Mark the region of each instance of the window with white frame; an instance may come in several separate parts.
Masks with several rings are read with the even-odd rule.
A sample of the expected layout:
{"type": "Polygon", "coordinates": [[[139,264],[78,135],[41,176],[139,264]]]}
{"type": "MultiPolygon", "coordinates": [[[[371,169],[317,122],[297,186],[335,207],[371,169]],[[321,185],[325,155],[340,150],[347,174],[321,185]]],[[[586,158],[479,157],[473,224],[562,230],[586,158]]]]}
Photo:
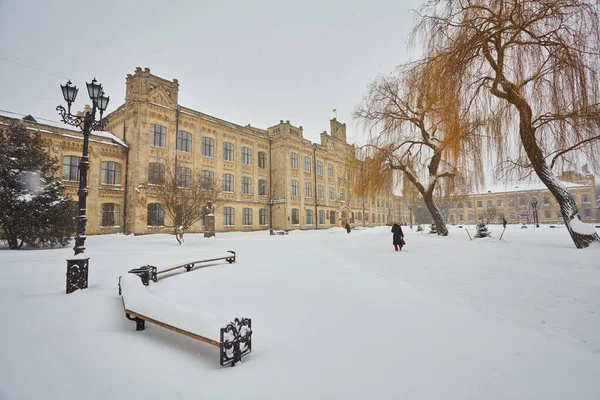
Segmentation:
{"type": "Polygon", "coordinates": [[[319,200],[323,200],[324,198],[324,186],[319,184],[317,190],[318,188],[317,196],[319,200]]]}
{"type": "Polygon", "coordinates": [[[587,194],[582,194],[582,203],[587,203],[591,202],[589,200],[589,195],[587,194]]]}
{"type": "Polygon", "coordinates": [[[306,225],[313,225],[313,210],[311,209],[307,209],[306,212],[306,225]]]}
{"type": "Polygon", "coordinates": [[[332,164],[328,164],[328,176],[329,178],[333,178],[334,176],[333,170],[333,166],[332,164]]]}
{"type": "Polygon", "coordinates": [[[233,162],[234,160],[234,145],[231,143],[224,142],[226,143],[223,143],[223,159],[224,161],[233,162]]]}
{"type": "Polygon", "coordinates": [[[203,170],[201,174],[201,185],[202,189],[207,190],[212,190],[214,187],[214,173],[211,171],[207,170],[203,170]]]}
{"type": "Polygon", "coordinates": [[[208,137],[202,137],[202,156],[207,157],[214,157],[214,141],[212,138],[208,137]]]}
{"type": "Polygon", "coordinates": [[[165,166],[160,163],[148,163],[148,183],[155,185],[163,185],[165,181],[165,166]]]}
{"type": "Polygon", "coordinates": [[[497,202],[497,206],[500,208],[502,208],[504,203],[503,204],[503,200],[498,200],[497,202]]]}
{"type": "Polygon", "coordinates": [[[224,207],[223,210],[223,225],[226,226],[234,226],[234,208],[230,207],[224,207]]]}
{"type": "Polygon", "coordinates": [[[259,179],[258,182],[258,194],[261,196],[266,196],[267,194],[267,181],[264,179],[259,179]]]}
{"type": "Polygon", "coordinates": [[[162,204],[156,203],[151,203],[147,205],[147,226],[164,226],[164,208],[162,204]]]}
{"type": "Polygon", "coordinates": [[[334,188],[332,187],[328,187],[328,199],[330,200],[334,200],[334,188]]]}
{"type": "Polygon", "coordinates": [[[307,182],[305,184],[305,198],[311,198],[312,196],[312,190],[311,183],[307,182]]]}
{"type": "Polygon", "coordinates": [[[290,156],[290,167],[293,169],[298,169],[298,157],[297,153],[292,152],[290,156]]]}
{"type": "Polygon", "coordinates": [[[252,194],[251,185],[251,178],[247,177],[242,177],[242,194],[244,194],[248,195],[252,194]]]}
{"type": "Polygon", "coordinates": [[[65,181],[79,181],[79,168],[78,168],[80,160],[80,156],[63,156],[63,170],[62,179],[65,181]]]}
{"type": "Polygon", "coordinates": [[[246,147],[242,147],[242,164],[245,165],[250,166],[251,164],[251,149],[246,147]]]}
{"type": "Polygon", "coordinates": [[[111,203],[103,203],[101,206],[101,227],[118,227],[120,224],[120,208],[119,204],[111,203]]]}
{"type": "Polygon", "coordinates": [[[306,156],[304,158],[304,168],[305,172],[310,172],[311,170],[311,162],[310,157],[306,156]]]}
{"type": "Polygon", "coordinates": [[[259,209],[259,225],[263,226],[266,225],[267,225],[267,210],[266,208],[263,208],[259,209]]]}
{"type": "Polygon", "coordinates": [[[299,225],[299,209],[295,208],[293,208],[291,214],[291,221],[292,225],[299,225]]]}
{"type": "Polygon", "coordinates": [[[177,133],[176,146],[176,151],[191,153],[192,151],[192,135],[189,133],[184,131],[180,131],[177,133]]]}
{"type": "Polygon", "coordinates": [[[258,167],[264,169],[266,169],[266,153],[261,151],[259,151],[258,154],[258,167]]]}
{"type": "Polygon", "coordinates": [[[247,226],[251,226],[252,224],[252,209],[250,208],[243,208],[242,213],[242,225],[247,226]]]}
{"type": "Polygon", "coordinates": [[[298,181],[296,180],[291,180],[291,196],[298,196],[298,181]]]}
{"type": "Polygon", "coordinates": [[[176,183],[178,188],[184,188],[189,189],[191,186],[191,169],[186,167],[177,167],[176,174],[176,183]]]}
{"type": "Polygon", "coordinates": [[[154,147],[158,147],[165,148],[166,146],[166,127],[158,124],[150,124],[150,145],[154,147]]]}
{"type": "Polygon", "coordinates": [[[345,201],[345,193],[344,189],[340,189],[340,201],[345,201]]]}
{"type": "Polygon", "coordinates": [[[110,161],[102,162],[102,184],[115,185],[120,185],[121,179],[121,168],[120,164],[115,162],[110,161]]]}
{"type": "Polygon", "coordinates": [[[234,191],[234,178],[232,174],[223,174],[223,192],[233,193],[234,191]]]}
{"type": "Polygon", "coordinates": [[[320,225],[324,225],[325,223],[325,214],[324,210],[319,210],[318,215],[319,220],[318,224],[320,225]]]}
{"type": "Polygon", "coordinates": [[[322,161],[318,160],[316,162],[316,171],[317,175],[322,176],[323,174],[323,165],[322,161]]]}

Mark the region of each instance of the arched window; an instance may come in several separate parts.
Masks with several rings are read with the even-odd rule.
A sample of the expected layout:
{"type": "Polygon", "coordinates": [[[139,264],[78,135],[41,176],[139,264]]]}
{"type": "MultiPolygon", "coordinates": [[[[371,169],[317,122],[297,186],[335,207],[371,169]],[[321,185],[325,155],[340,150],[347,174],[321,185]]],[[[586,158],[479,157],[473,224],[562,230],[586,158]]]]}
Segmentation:
{"type": "Polygon", "coordinates": [[[298,157],[297,153],[292,152],[290,156],[290,167],[293,169],[297,169],[298,167],[298,157]]]}
{"type": "Polygon", "coordinates": [[[63,156],[63,172],[62,179],[65,181],[79,181],[79,171],[78,167],[80,160],[80,156],[63,156]]]}
{"type": "Polygon", "coordinates": [[[319,216],[318,214],[319,222],[318,220],[319,225],[324,225],[325,221],[325,214],[324,210],[319,210],[319,216]]]}
{"type": "Polygon", "coordinates": [[[243,208],[242,213],[242,225],[247,226],[251,226],[252,224],[252,209],[250,208],[243,208]]]}
{"type": "Polygon", "coordinates": [[[190,153],[192,152],[192,135],[189,133],[184,131],[180,131],[177,133],[176,150],[178,151],[190,153]]]}
{"type": "Polygon", "coordinates": [[[178,167],[176,171],[176,179],[177,187],[181,188],[185,188],[189,189],[191,186],[191,169],[186,167],[178,167]]]}
{"type": "Polygon", "coordinates": [[[164,209],[162,204],[156,203],[151,203],[147,205],[147,226],[164,226],[164,209]]]}
{"type": "Polygon", "coordinates": [[[163,185],[165,180],[165,166],[160,163],[148,163],[148,184],[159,185],[163,185]]]}
{"type": "Polygon", "coordinates": [[[299,211],[297,208],[293,208],[295,209],[292,209],[291,220],[292,225],[299,225],[299,211]]]}
{"type": "Polygon", "coordinates": [[[234,160],[234,145],[230,143],[225,142],[224,144],[223,142],[223,160],[226,161],[233,162],[234,160]]]}
{"type": "Polygon", "coordinates": [[[226,226],[233,226],[234,224],[234,208],[230,207],[224,207],[223,210],[223,225],[226,226]]]}
{"type": "Polygon", "coordinates": [[[120,164],[115,162],[110,161],[102,162],[102,184],[116,185],[120,185],[121,171],[120,164]]]}
{"type": "Polygon", "coordinates": [[[202,156],[209,157],[214,157],[214,141],[212,138],[208,137],[202,137],[202,156]]]}
{"type": "Polygon", "coordinates": [[[306,225],[313,225],[313,210],[311,209],[307,209],[306,212],[306,225]]]}
{"type": "Polygon", "coordinates": [[[267,225],[267,208],[263,208],[259,209],[259,224],[262,226],[267,225]]]}
{"type": "Polygon", "coordinates": [[[119,227],[120,223],[120,208],[119,204],[113,203],[103,203],[101,206],[101,227],[119,227]]]}
{"type": "Polygon", "coordinates": [[[242,147],[242,164],[245,165],[250,166],[251,164],[251,149],[246,147],[242,147]]]}
{"type": "Polygon", "coordinates": [[[201,174],[201,185],[202,189],[208,190],[212,190],[214,186],[214,174],[213,172],[208,170],[204,170],[201,174]]]}
{"type": "Polygon", "coordinates": [[[156,124],[151,124],[150,129],[150,145],[154,147],[162,147],[162,148],[166,147],[166,127],[156,124]]]}
{"type": "Polygon", "coordinates": [[[234,178],[232,174],[223,174],[223,192],[233,193],[234,191],[234,178]]]}

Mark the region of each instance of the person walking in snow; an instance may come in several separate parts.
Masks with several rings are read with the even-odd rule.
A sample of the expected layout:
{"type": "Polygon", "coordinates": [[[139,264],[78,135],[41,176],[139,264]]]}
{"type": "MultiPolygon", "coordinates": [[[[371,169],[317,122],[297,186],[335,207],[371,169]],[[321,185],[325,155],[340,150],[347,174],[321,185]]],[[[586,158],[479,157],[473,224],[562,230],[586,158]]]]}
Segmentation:
{"type": "Polygon", "coordinates": [[[347,231],[347,233],[350,233],[351,232],[351,228],[349,224],[350,223],[346,223],[345,228],[347,231]]]}
{"type": "Polygon", "coordinates": [[[403,246],[405,243],[404,238],[403,240],[404,235],[401,227],[399,224],[395,223],[392,227],[391,231],[393,234],[393,243],[395,251],[401,251],[403,246]]]}
{"type": "Polygon", "coordinates": [[[503,217],[502,222],[504,228],[506,228],[507,224],[507,220],[503,217]]]}

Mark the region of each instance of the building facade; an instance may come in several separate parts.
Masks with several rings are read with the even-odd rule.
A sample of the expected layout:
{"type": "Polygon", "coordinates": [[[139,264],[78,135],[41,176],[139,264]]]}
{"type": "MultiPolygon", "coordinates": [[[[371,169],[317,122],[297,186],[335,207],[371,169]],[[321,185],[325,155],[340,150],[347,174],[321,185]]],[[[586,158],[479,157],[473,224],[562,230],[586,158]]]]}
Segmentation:
{"type": "MultiPolygon", "coordinates": [[[[332,118],[329,131],[320,133],[320,143],[313,143],[303,137],[303,128],[282,120],[267,129],[239,125],[180,105],[178,101],[179,83],[153,75],[148,68],[136,68],[134,74],[127,74],[125,102],[109,115],[106,132],[93,132],[90,140],[89,153],[90,161],[87,206],[87,234],[120,233],[142,234],[174,231],[160,196],[160,184],[168,171],[174,171],[184,187],[191,176],[201,176],[221,185],[219,204],[215,211],[215,231],[319,229],[346,226],[378,226],[397,221],[407,224],[411,221],[409,206],[401,197],[393,194],[392,181],[389,188],[376,194],[359,196],[361,161],[356,160],[354,146],[347,143],[346,125],[332,118]]],[[[534,189],[510,190],[460,197],[449,214],[449,223],[469,223],[480,219],[497,220],[504,216],[512,222],[526,221],[530,198],[537,197],[540,222],[557,222],[557,208],[550,193],[541,187],[534,189]]],[[[0,128],[16,121],[41,134],[48,152],[61,163],[61,174],[69,195],[77,201],[78,165],[83,143],[82,134],[61,123],[24,118],[0,112],[0,128]]],[[[566,174],[563,178],[576,198],[585,221],[593,222],[596,217],[593,175],[566,174]]],[[[190,232],[203,232],[203,220],[191,226],[190,232]]]]}
{"type": "MultiPolygon", "coordinates": [[[[484,193],[462,196],[455,201],[449,213],[448,220],[449,224],[473,224],[480,220],[492,223],[500,223],[504,217],[509,223],[534,223],[534,214],[537,214],[537,222],[544,224],[556,224],[564,223],[560,209],[557,202],[545,186],[539,181],[522,182],[511,185],[502,185],[491,188],[484,193]]],[[[584,222],[593,223],[598,221],[594,174],[589,173],[585,166],[582,173],[567,171],[561,174],[558,178],[574,197],[581,217],[584,222]]]]}
{"type": "MultiPolygon", "coordinates": [[[[137,68],[134,74],[127,75],[125,103],[108,115],[107,132],[94,132],[90,144],[89,193],[87,207],[87,234],[97,234],[119,232],[139,234],[174,231],[158,192],[161,181],[170,169],[184,182],[193,176],[209,177],[222,187],[219,204],[215,211],[215,228],[217,232],[246,230],[319,229],[350,225],[372,226],[383,225],[393,220],[408,221],[408,210],[391,190],[363,199],[353,195],[356,175],[348,161],[354,154],[354,147],[346,142],[346,126],[335,119],[330,121],[330,133],[321,132],[321,144],[312,143],[303,137],[303,129],[283,121],[267,129],[243,126],[178,105],[178,80],[167,80],[151,74],[149,69],[137,68]]],[[[77,199],[77,166],[82,146],[82,133],[49,121],[22,121],[30,129],[42,133],[51,155],[60,160],[67,193],[77,199]]],[[[191,226],[191,232],[203,232],[203,220],[191,226]]],[[[7,115],[0,118],[6,125],[15,119],[7,115]]]]}

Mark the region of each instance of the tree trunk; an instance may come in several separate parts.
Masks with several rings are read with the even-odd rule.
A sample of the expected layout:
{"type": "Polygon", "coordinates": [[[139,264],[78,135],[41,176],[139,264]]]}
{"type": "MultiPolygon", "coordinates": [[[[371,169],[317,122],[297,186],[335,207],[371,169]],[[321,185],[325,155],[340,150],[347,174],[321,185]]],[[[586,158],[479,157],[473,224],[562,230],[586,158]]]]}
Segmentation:
{"type": "Polygon", "coordinates": [[[572,195],[568,191],[554,176],[546,162],[543,153],[536,140],[535,134],[535,130],[531,123],[532,119],[532,112],[530,107],[522,98],[512,103],[516,105],[520,116],[520,125],[519,127],[521,140],[525,150],[537,175],[552,194],[559,205],[566,226],[576,247],[580,249],[588,247],[593,242],[600,242],[600,237],[597,233],[589,234],[577,232],[573,230],[572,221],[575,219],[580,220],[576,203],[572,195]]]}
{"type": "Polygon", "coordinates": [[[9,227],[8,226],[4,226],[4,235],[9,247],[12,250],[19,249],[20,247],[18,244],[18,238],[13,235],[9,227]]]}
{"type": "Polygon", "coordinates": [[[442,215],[440,211],[434,201],[432,193],[424,192],[422,195],[427,208],[431,215],[434,221],[437,230],[437,234],[441,236],[448,236],[448,230],[446,224],[442,215]]]}

